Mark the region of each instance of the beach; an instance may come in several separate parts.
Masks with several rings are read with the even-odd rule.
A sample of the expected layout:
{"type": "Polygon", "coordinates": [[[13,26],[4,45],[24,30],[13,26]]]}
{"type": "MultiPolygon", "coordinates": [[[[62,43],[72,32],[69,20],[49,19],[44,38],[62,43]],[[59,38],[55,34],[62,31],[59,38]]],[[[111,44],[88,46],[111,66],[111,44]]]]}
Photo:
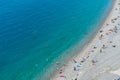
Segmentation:
{"type": "MultiPolygon", "coordinates": [[[[109,14],[104,23],[101,27],[97,34],[95,36],[90,42],[90,43],[86,45],[84,49],[76,56],[73,57],[69,62],[64,64],[61,68],[57,69],[56,70],[56,74],[52,76],[50,80],[118,80],[120,77],[120,57],[120,0],[115,0],[113,6],[113,7],[109,14]]],[[[58,65],[59,65],[59,63],[55,64],[58,65]]]]}

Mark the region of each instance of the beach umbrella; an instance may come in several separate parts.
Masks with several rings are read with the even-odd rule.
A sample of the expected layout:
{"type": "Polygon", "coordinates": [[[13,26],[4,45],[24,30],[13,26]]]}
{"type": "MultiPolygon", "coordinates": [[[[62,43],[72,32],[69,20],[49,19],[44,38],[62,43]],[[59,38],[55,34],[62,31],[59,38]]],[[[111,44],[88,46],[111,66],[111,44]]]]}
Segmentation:
{"type": "Polygon", "coordinates": [[[120,78],[116,79],[119,80],[120,80],[120,78]]]}
{"type": "Polygon", "coordinates": [[[60,75],[60,78],[65,78],[63,79],[67,80],[66,76],[62,75],[60,75]]]}
{"type": "Polygon", "coordinates": [[[59,77],[63,78],[66,76],[62,75],[59,77]]]}
{"type": "Polygon", "coordinates": [[[76,66],[76,70],[80,70],[81,66],[82,65],[78,64],[76,66]]]}
{"type": "Polygon", "coordinates": [[[113,32],[115,30],[111,29],[109,31],[113,32]]]}
{"type": "Polygon", "coordinates": [[[94,63],[98,62],[97,61],[93,59],[92,62],[94,63]]]}

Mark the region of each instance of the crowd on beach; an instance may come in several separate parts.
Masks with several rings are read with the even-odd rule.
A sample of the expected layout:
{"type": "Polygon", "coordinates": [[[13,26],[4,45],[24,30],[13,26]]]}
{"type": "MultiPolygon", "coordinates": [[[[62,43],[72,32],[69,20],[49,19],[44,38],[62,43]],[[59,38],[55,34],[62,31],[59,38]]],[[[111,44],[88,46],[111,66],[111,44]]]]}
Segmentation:
{"type": "MultiPolygon", "coordinates": [[[[97,37],[98,35],[97,39],[98,39],[96,43],[97,43],[101,42],[101,47],[94,44],[94,46],[93,44],[91,48],[90,46],[90,49],[82,56],[80,57],[83,57],[78,60],[75,59],[77,58],[73,58],[70,62],[75,65],[72,66],[72,70],[70,70],[74,72],[72,73],[76,72],[76,74],[77,72],[76,77],[72,78],[73,77],[69,78],[71,77],[67,78],[69,77],[65,74],[63,74],[64,72],[64,67],[68,66],[68,64],[64,64],[64,65],[63,67],[59,69],[58,67],[57,69],[58,73],[59,73],[57,77],[59,77],[59,79],[58,78],[54,80],[79,80],[80,80],[79,76],[81,75],[79,73],[82,68],[83,66],[84,68],[84,64],[86,61],[90,68],[91,67],[97,67],[97,63],[100,61],[91,54],[93,54],[97,52],[95,51],[99,51],[99,54],[104,54],[104,51],[110,47],[112,48],[116,48],[117,46],[117,44],[113,41],[110,39],[109,40],[109,36],[116,34],[118,34],[120,31],[120,0],[119,1],[119,3],[117,3],[117,8],[116,5],[113,9],[115,10],[112,10],[118,14],[118,15],[115,16],[111,18],[109,22],[105,22],[104,27],[100,29],[98,34],[97,37]],[[108,41],[106,43],[102,43],[102,42],[105,38],[108,38],[108,41]],[[90,56],[91,57],[92,57],[90,60],[88,60],[90,56]],[[104,29],[106,26],[107,28],[104,30],[104,29]],[[89,64],[88,62],[89,61],[89,64]]],[[[113,79],[114,80],[120,80],[120,77],[115,77],[117,78],[113,79]]],[[[60,63],[57,61],[56,64],[57,65],[59,66],[60,63]]]]}

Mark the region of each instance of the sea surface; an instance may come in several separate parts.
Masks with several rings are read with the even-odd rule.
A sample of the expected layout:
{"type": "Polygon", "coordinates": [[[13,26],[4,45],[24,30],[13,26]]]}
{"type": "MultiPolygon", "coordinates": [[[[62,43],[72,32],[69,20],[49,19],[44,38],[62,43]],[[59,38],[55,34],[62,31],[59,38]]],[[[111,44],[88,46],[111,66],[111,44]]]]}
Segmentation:
{"type": "Polygon", "coordinates": [[[68,60],[80,50],[81,50],[86,43],[91,39],[94,34],[100,27],[111,8],[114,0],[0,0],[0,80],[49,80],[56,70],[56,67],[60,67],[64,62],[68,60]],[[56,66],[55,63],[56,61],[61,62],[60,66],[56,66]]]}

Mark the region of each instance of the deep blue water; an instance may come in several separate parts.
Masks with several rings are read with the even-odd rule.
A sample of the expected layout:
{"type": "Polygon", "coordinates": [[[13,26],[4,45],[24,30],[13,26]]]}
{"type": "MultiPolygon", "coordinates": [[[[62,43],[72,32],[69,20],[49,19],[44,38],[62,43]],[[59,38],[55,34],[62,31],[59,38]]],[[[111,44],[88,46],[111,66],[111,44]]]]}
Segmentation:
{"type": "Polygon", "coordinates": [[[59,61],[61,60],[60,55],[66,55],[70,57],[70,53],[64,51],[70,51],[71,48],[81,41],[82,42],[83,40],[87,42],[88,40],[88,35],[94,33],[94,30],[96,30],[100,27],[97,25],[100,25],[108,12],[112,4],[112,0],[0,0],[0,80],[46,80],[49,75],[50,70],[48,69],[56,62],[54,61],[59,61]],[[44,73],[48,73],[48,75],[43,78],[44,74],[44,73]]]}

